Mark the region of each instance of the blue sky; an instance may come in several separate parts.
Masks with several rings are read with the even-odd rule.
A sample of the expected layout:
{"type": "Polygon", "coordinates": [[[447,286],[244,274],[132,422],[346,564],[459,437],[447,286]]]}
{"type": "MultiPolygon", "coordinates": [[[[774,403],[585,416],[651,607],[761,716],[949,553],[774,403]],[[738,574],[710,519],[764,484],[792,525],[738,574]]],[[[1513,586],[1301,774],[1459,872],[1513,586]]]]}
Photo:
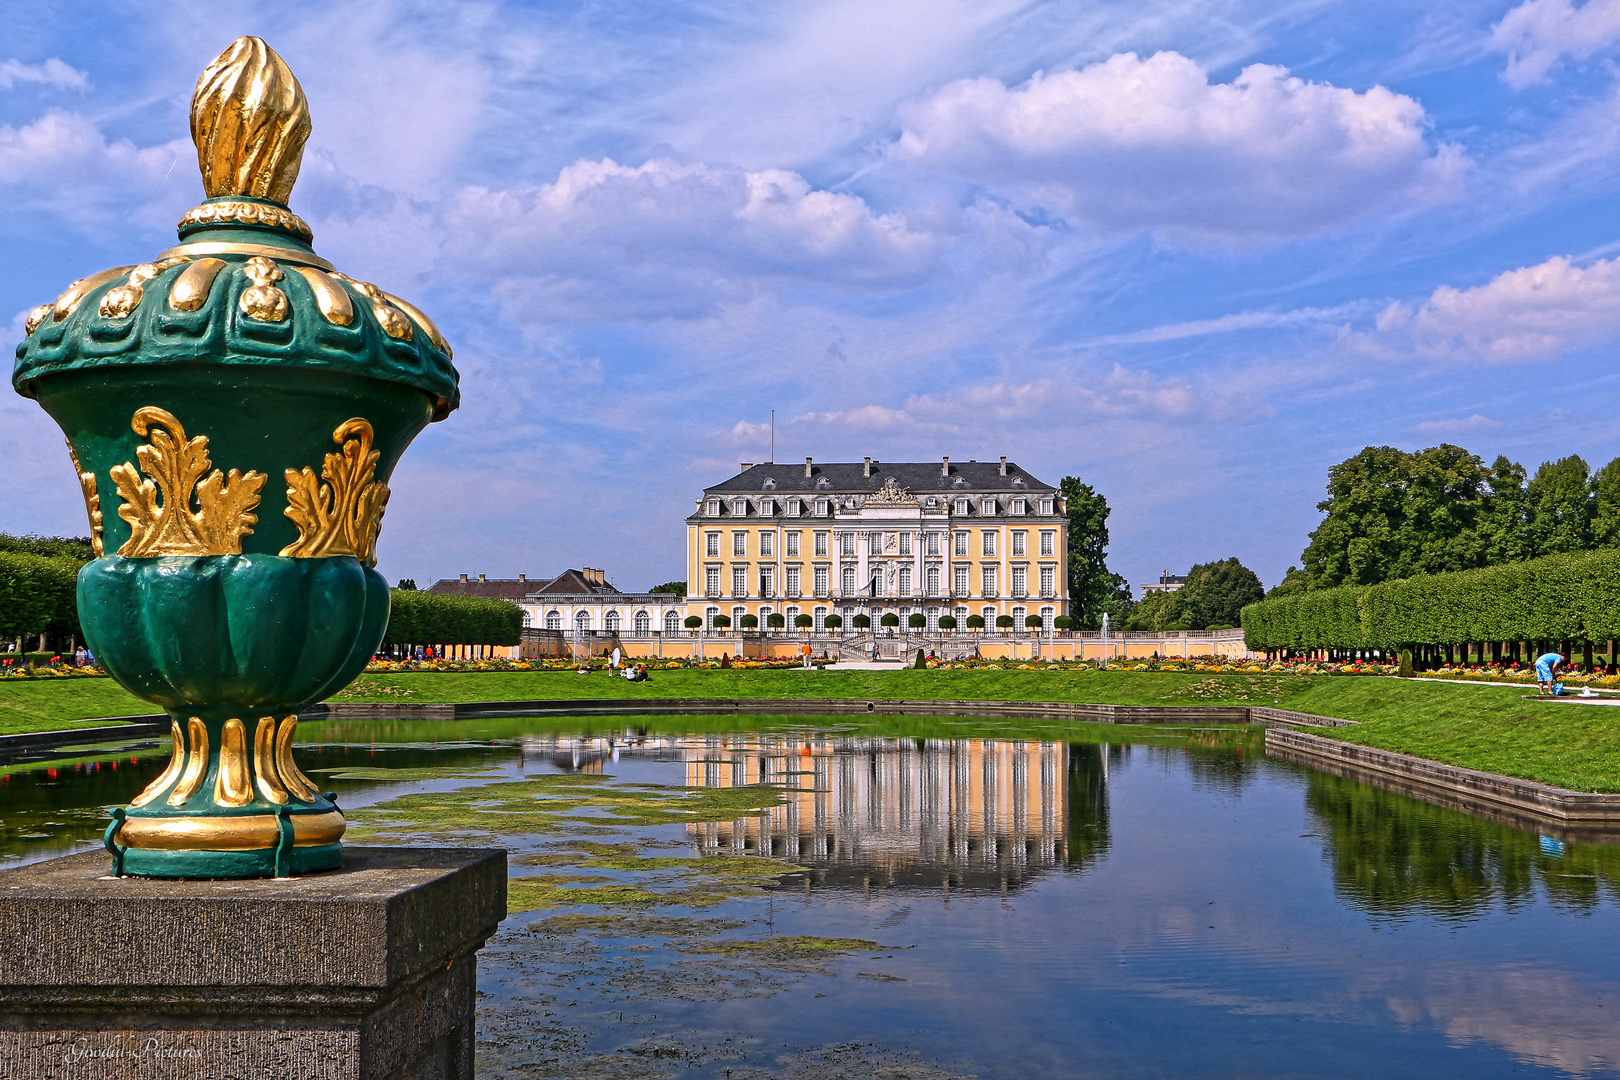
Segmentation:
{"type": "MultiPolygon", "coordinates": [[[[422,435],[396,472],[378,566],[389,578],[550,573],[588,563],[631,589],[682,575],[685,517],[702,487],[766,456],[773,407],[778,460],[1014,459],[1046,481],[1078,473],[1113,506],[1111,564],[1134,582],[1234,554],[1274,585],[1305,544],[1330,465],[1371,443],[1415,449],[1445,441],[1535,465],[1574,452],[1597,466],[1620,454],[1614,351],[1620,320],[1620,0],[1447,3],[1132,0],[1113,4],[993,0],[471,4],[345,3],[82,5],[12,1],[0,53],[0,325],[19,340],[25,312],[89,271],[145,259],[172,243],[174,221],[202,198],[186,117],[196,73],[237,34],[261,35],[288,60],[307,93],[315,125],[291,206],[315,228],[317,251],[430,312],[455,346],[464,407],[422,435]]],[[[56,429],[30,401],[0,395],[0,530],[82,535],[83,507],[56,429]]]]}

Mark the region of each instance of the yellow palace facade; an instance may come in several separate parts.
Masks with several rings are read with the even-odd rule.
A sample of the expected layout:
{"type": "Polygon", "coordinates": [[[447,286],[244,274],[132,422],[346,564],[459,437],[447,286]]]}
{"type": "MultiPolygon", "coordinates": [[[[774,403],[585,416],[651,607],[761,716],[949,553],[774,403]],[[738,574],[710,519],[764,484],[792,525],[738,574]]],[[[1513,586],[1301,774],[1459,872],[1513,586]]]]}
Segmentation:
{"type": "Polygon", "coordinates": [[[827,616],[837,614],[846,633],[862,614],[877,628],[889,613],[906,629],[913,615],[922,615],[928,631],[937,630],[941,616],[951,615],[964,630],[970,616],[981,616],[990,630],[1005,616],[1021,631],[1029,616],[1038,616],[1048,630],[1067,611],[1065,564],[1067,520],[1059,492],[1002,457],[998,462],[883,463],[867,457],[863,462],[817,464],[809,457],[800,464],[744,464],[737,475],[704,490],[687,522],[687,611],[712,629],[715,617],[724,614],[737,629],[752,615],[761,629],[771,628],[777,615],[789,630],[807,615],[815,632],[823,631],[827,616]]]}

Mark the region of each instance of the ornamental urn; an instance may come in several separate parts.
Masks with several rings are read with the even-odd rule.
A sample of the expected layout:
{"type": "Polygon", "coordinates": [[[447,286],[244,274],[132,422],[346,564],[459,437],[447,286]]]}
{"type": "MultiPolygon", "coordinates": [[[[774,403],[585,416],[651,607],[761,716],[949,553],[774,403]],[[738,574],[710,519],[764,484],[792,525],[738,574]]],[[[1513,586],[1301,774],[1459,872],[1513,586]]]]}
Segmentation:
{"type": "Polygon", "coordinates": [[[291,753],[299,711],[351,682],[380,645],[389,615],[389,588],[372,567],[392,469],[413,437],[460,403],[450,349],[433,323],[415,307],[374,285],[345,276],[312,251],[310,228],[286,207],[311,125],[303,90],[281,58],[260,39],[243,36],[208,66],[196,84],[190,120],[207,200],[179,220],[179,243],[149,261],[92,273],[28,314],[12,378],[17,393],[36,400],[62,428],[81,485],[96,556],[78,575],[78,609],[87,644],[112,678],[136,696],[161,706],[170,718],[174,753],[165,772],[114,816],[105,838],[117,874],[183,878],[280,876],[341,866],[342,812],[298,768],[291,753]]]}

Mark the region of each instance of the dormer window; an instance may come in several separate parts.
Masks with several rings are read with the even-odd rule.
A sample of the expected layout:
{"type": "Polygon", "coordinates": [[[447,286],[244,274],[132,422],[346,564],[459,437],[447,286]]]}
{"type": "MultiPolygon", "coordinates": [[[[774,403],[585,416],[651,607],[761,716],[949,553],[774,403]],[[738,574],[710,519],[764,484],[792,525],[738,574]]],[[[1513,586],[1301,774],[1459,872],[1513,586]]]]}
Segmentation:
{"type": "Polygon", "coordinates": [[[825,517],[829,516],[830,508],[829,500],[825,499],[816,499],[814,507],[814,515],[817,517],[825,517]]]}
{"type": "Polygon", "coordinates": [[[775,500],[770,498],[762,498],[759,503],[759,513],[761,517],[770,517],[774,515],[775,511],[775,500]]]}
{"type": "Polygon", "coordinates": [[[817,480],[817,484],[816,485],[818,489],[824,489],[831,486],[830,480],[824,476],[817,480]]]}
{"type": "Polygon", "coordinates": [[[787,503],[787,512],[788,516],[797,517],[802,515],[802,504],[800,499],[796,498],[790,498],[787,503]]]}
{"type": "Polygon", "coordinates": [[[1015,476],[1012,481],[1013,486],[1024,486],[1024,479],[1020,476],[1015,476]]]}
{"type": "Polygon", "coordinates": [[[926,508],[931,509],[937,508],[937,499],[933,497],[927,497],[924,504],[926,508]]]}
{"type": "Polygon", "coordinates": [[[965,477],[958,475],[953,482],[953,486],[965,486],[966,482],[965,477]]]}
{"type": "Polygon", "coordinates": [[[776,486],[774,478],[767,477],[763,484],[763,490],[774,490],[776,486]]]}
{"type": "Polygon", "coordinates": [[[706,515],[710,517],[716,517],[720,516],[721,510],[721,503],[719,499],[711,499],[707,501],[706,511],[706,515]]]}
{"type": "Polygon", "coordinates": [[[996,512],[996,501],[992,498],[984,498],[981,503],[981,514],[988,516],[993,516],[996,512]]]}
{"type": "Polygon", "coordinates": [[[1026,500],[1022,498],[1016,498],[1012,500],[1011,513],[1015,515],[1024,515],[1026,512],[1026,500]]]}
{"type": "Polygon", "coordinates": [[[1053,500],[1048,498],[1040,500],[1040,513],[1043,515],[1051,515],[1054,511],[1054,505],[1053,500]]]}
{"type": "Polygon", "coordinates": [[[732,499],[731,509],[732,515],[740,517],[747,515],[748,507],[747,500],[742,498],[732,499]]]}
{"type": "Polygon", "coordinates": [[[966,516],[969,512],[969,500],[966,498],[958,498],[955,502],[954,513],[959,516],[966,516]]]}

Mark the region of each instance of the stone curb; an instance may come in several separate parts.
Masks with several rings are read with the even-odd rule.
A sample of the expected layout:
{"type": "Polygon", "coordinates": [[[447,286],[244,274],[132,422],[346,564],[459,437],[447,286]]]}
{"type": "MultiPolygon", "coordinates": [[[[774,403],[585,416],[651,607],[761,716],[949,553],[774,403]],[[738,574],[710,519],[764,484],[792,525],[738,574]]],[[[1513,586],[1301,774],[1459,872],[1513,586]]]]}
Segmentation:
{"type": "Polygon", "coordinates": [[[1392,751],[1358,745],[1291,730],[1273,728],[1264,733],[1267,755],[1319,768],[1324,762],[1338,767],[1330,771],[1391,787],[1384,779],[1397,781],[1395,790],[1459,809],[1477,808],[1509,812],[1537,822],[1550,821],[1567,826],[1620,828],[1620,794],[1578,792],[1511,777],[1458,767],[1392,751]]]}

